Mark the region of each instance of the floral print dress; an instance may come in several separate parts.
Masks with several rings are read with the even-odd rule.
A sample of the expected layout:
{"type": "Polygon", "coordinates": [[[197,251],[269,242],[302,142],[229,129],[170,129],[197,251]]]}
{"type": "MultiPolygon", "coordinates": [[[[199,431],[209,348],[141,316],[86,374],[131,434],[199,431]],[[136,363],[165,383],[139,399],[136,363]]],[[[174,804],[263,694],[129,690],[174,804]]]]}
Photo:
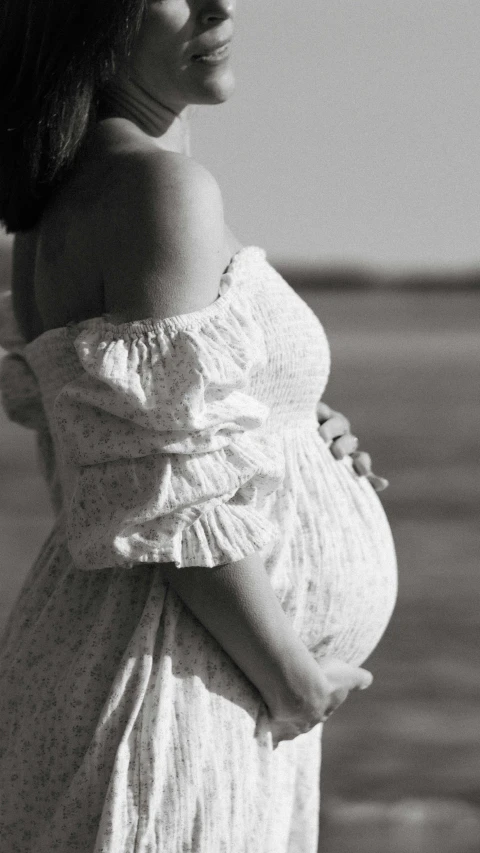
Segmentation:
{"type": "Polygon", "coordinates": [[[8,294],[4,300],[2,346],[9,351],[2,364],[3,404],[11,419],[36,430],[42,463],[56,511],[56,522],[25,582],[10,618],[0,646],[0,838],[9,853],[317,853],[321,725],[273,750],[265,706],[257,690],[162,578],[158,563],[211,567],[261,552],[273,587],[295,630],[317,659],[328,652],[358,665],[373,651],[389,620],[396,596],[396,560],[390,530],[379,500],[368,482],[355,474],[349,459],[336,462],[319,433],[315,407],[326,386],[330,364],[328,343],[318,318],[272,267],[261,248],[250,246],[238,251],[221,280],[218,300],[202,310],[169,318],[114,325],[105,316],[47,331],[27,345],[16,330],[8,294]]]}

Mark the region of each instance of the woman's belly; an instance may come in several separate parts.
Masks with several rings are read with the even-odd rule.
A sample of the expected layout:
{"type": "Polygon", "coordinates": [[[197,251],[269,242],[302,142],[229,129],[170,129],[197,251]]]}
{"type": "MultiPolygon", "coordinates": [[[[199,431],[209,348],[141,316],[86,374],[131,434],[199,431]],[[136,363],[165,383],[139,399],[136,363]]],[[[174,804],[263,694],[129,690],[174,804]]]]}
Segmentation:
{"type": "Polygon", "coordinates": [[[330,654],[356,664],[362,663],[373,651],[389,622],[396,599],[397,587],[396,557],[390,528],[380,501],[368,481],[355,475],[350,458],[341,461],[335,460],[325,443],[316,431],[303,429],[294,432],[289,430],[285,437],[286,475],[282,492],[272,496],[268,510],[279,526],[282,535],[265,556],[267,570],[275,590],[301,638],[317,658],[330,654]]]}

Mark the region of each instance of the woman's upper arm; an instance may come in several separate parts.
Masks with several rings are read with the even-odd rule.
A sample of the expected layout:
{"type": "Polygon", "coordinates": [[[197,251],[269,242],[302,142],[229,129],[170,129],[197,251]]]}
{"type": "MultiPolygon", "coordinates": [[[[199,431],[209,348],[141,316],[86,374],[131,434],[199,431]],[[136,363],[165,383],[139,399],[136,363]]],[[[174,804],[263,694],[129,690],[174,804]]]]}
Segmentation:
{"type": "Polygon", "coordinates": [[[181,155],[163,151],[149,151],[119,156],[109,167],[107,190],[102,195],[96,240],[104,287],[105,311],[114,322],[128,322],[152,317],[158,319],[199,310],[216,300],[224,264],[224,224],[222,198],[217,183],[208,171],[194,161],[181,155]]]}

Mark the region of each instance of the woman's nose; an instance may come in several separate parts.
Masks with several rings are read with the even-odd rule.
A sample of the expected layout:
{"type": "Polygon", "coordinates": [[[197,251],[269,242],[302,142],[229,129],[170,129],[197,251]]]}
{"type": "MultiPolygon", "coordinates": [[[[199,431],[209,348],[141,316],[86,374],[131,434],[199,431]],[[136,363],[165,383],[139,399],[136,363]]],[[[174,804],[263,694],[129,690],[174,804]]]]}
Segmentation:
{"type": "Polygon", "coordinates": [[[236,4],[235,0],[207,0],[202,6],[200,16],[203,23],[213,22],[217,20],[224,20],[233,17],[236,4]]]}

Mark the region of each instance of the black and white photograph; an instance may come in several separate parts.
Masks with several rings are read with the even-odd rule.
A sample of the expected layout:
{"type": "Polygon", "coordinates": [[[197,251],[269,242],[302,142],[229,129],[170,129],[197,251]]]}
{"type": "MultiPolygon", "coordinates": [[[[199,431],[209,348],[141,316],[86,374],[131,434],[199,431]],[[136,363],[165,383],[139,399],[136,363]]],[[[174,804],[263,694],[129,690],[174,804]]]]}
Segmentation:
{"type": "Polygon", "coordinates": [[[480,853],[480,4],[475,0],[0,0],[0,853],[480,853]]]}

